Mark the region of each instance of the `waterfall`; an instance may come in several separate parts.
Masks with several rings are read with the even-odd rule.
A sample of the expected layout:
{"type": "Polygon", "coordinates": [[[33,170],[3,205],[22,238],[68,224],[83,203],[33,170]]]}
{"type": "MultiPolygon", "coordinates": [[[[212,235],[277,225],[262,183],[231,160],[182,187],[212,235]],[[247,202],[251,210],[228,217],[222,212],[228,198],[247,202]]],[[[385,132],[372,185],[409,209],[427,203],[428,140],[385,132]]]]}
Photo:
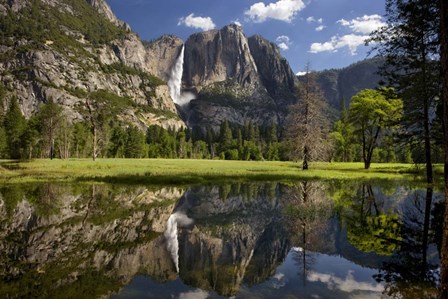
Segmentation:
{"type": "Polygon", "coordinates": [[[167,227],[164,233],[165,238],[167,242],[167,248],[171,255],[173,261],[175,265],[177,274],[179,271],[179,257],[178,253],[179,247],[177,232],[178,233],[177,227],[176,214],[172,214],[169,218],[167,223],[167,227]]]}
{"type": "Polygon", "coordinates": [[[170,77],[168,81],[168,86],[170,93],[170,95],[174,102],[175,103],[181,106],[188,104],[191,100],[195,98],[194,94],[187,92],[182,92],[181,90],[183,70],[184,58],[184,44],[181,49],[180,53],[175,63],[170,72],[170,77]]]}
{"type": "Polygon", "coordinates": [[[179,273],[179,252],[178,229],[178,225],[189,225],[194,221],[189,218],[184,214],[177,212],[170,216],[167,222],[167,226],[165,231],[164,236],[166,240],[167,248],[175,265],[177,273],[179,273]]]}

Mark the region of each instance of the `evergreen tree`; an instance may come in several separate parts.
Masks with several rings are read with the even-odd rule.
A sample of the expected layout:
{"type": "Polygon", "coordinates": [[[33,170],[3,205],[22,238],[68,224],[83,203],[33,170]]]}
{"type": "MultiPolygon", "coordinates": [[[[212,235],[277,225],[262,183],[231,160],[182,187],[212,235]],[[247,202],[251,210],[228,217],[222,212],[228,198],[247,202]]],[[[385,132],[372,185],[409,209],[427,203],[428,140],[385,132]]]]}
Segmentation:
{"type": "Polygon", "coordinates": [[[89,125],[84,122],[77,122],[73,124],[72,145],[73,143],[72,149],[73,147],[75,157],[79,158],[88,156],[87,155],[89,142],[89,125]]]}
{"type": "Polygon", "coordinates": [[[445,189],[444,193],[445,205],[443,231],[443,238],[441,250],[441,274],[439,298],[444,299],[448,299],[448,203],[448,127],[448,4],[446,0],[439,0],[438,4],[440,20],[440,40],[441,62],[442,94],[441,98],[442,102],[443,119],[442,120],[444,132],[443,144],[444,146],[444,181],[445,189]]]}
{"type": "Polygon", "coordinates": [[[126,132],[127,136],[126,140],[125,149],[124,153],[126,158],[141,158],[144,156],[145,142],[145,135],[136,127],[131,125],[127,128],[126,132]]]}
{"type": "Polygon", "coordinates": [[[386,0],[386,19],[387,25],[382,27],[377,31],[373,33],[370,40],[376,42],[379,55],[387,58],[385,66],[382,70],[382,75],[388,79],[388,85],[393,86],[403,99],[404,103],[404,110],[403,125],[406,133],[403,137],[415,144],[419,144],[422,139],[424,143],[427,182],[431,184],[433,181],[431,147],[432,134],[431,130],[433,119],[431,115],[435,108],[435,101],[439,96],[439,64],[434,58],[439,56],[439,29],[438,2],[433,0],[386,0]]]}
{"type": "Polygon", "coordinates": [[[32,116],[27,122],[26,127],[22,135],[22,143],[21,147],[23,148],[24,153],[23,157],[25,158],[32,159],[34,155],[36,157],[39,150],[39,145],[41,142],[41,135],[39,130],[40,128],[40,120],[37,116],[32,116]]]}
{"type": "Polygon", "coordinates": [[[276,122],[272,121],[269,127],[268,126],[267,141],[269,143],[276,142],[278,141],[278,137],[277,126],[276,122]]]}
{"type": "Polygon", "coordinates": [[[120,126],[115,126],[112,130],[109,146],[108,153],[109,156],[115,158],[120,158],[124,157],[125,150],[127,139],[127,132],[120,126]]]}
{"type": "Polygon", "coordinates": [[[54,148],[55,149],[54,145],[56,133],[56,129],[57,129],[60,123],[63,116],[63,108],[55,102],[50,98],[47,103],[41,106],[38,115],[41,128],[42,137],[45,142],[49,158],[52,160],[55,154],[54,148]]]}
{"type": "Polygon", "coordinates": [[[8,158],[8,151],[7,136],[6,132],[2,124],[0,122],[0,159],[3,158],[8,158]]]}
{"type": "Polygon", "coordinates": [[[220,148],[221,152],[223,152],[231,148],[232,146],[232,144],[233,138],[231,129],[227,120],[225,120],[225,121],[221,123],[220,132],[220,139],[219,137],[220,144],[220,148]]]}
{"type": "Polygon", "coordinates": [[[12,97],[10,101],[9,107],[6,113],[4,121],[4,126],[6,133],[8,148],[9,157],[13,159],[17,159],[21,158],[21,141],[22,135],[26,128],[26,121],[21,111],[18,103],[16,97],[12,97]]]}

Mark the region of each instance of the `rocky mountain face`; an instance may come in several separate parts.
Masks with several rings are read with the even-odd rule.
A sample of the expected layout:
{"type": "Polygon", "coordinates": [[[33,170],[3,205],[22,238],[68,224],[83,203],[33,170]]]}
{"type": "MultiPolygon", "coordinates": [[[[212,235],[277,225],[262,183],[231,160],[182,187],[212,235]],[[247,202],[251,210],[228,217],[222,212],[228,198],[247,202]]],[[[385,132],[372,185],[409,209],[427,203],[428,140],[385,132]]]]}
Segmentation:
{"type": "Polygon", "coordinates": [[[133,123],[144,129],[151,124],[174,127],[184,126],[184,122],[178,116],[179,111],[185,123],[192,127],[218,127],[223,120],[242,125],[248,119],[260,124],[281,123],[285,117],[288,106],[296,101],[294,94],[295,78],[286,60],[280,56],[278,47],[259,36],[247,38],[239,25],[230,25],[221,29],[193,34],[185,42],[174,36],[164,36],[150,42],[144,42],[123,22],[118,20],[104,0],[38,0],[34,1],[18,0],[10,1],[0,0],[1,28],[3,33],[0,43],[0,84],[6,91],[6,103],[13,96],[17,97],[24,115],[28,117],[39,109],[40,104],[46,102],[51,98],[63,106],[71,120],[85,119],[79,109],[93,93],[101,90],[125,102],[132,101],[133,105],[127,105],[118,112],[117,118],[126,123],[133,123]],[[167,83],[173,75],[172,70],[181,53],[184,46],[182,88],[195,94],[197,98],[181,109],[174,104],[167,83]]]}
{"type": "Polygon", "coordinates": [[[276,268],[283,260],[291,247],[282,219],[282,210],[277,199],[272,194],[277,187],[277,184],[242,185],[241,186],[231,185],[216,187],[202,187],[192,188],[186,192],[176,209],[186,211],[195,221],[193,227],[181,229],[179,236],[179,262],[181,266],[179,274],[183,281],[191,285],[226,296],[235,296],[243,284],[251,285],[262,282],[274,274],[276,268]]]}
{"type": "Polygon", "coordinates": [[[333,69],[321,71],[316,73],[317,77],[316,80],[323,93],[325,98],[331,107],[337,110],[342,110],[342,103],[343,98],[347,107],[349,105],[351,97],[363,89],[377,87],[382,78],[378,73],[379,68],[383,65],[384,60],[380,58],[371,58],[355,63],[345,68],[339,69],[333,69]]]}
{"type": "Polygon", "coordinates": [[[268,124],[273,121],[280,124],[285,117],[287,107],[296,101],[294,90],[295,77],[285,59],[281,57],[277,46],[258,36],[247,38],[239,25],[231,24],[219,30],[212,30],[191,35],[185,43],[185,51],[182,84],[184,89],[193,91],[198,95],[186,108],[185,118],[188,126],[204,128],[208,126],[216,128],[223,120],[242,125],[248,119],[260,124],[268,124]]]}
{"type": "Polygon", "coordinates": [[[40,104],[46,102],[51,98],[63,106],[71,120],[84,119],[77,106],[82,105],[91,93],[102,90],[125,102],[131,100],[134,104],[120,110],[117,117],[126,123],[133,123],[143,129],[150,124],[181,128],[184,124],[177,115],[177,111],[166,84],[167,74],[176,58],[182,42],[178,39],[166,37],[145,45],[130,29],[128,25],[117,19],[104,0],[43,0],[34,1],[16,0],[12,1],[0,0],[0,27],[3,33],[0,43],[0,83],[6,91],[6,102],[13,96],[17,97],[24,115],[28,117],[38,109],[40,104]]]}
{"type": "Polygon", "coordinates": [[[87,292],[91,297],[98,298],[130,282],[137,273],[145,273],[151,276],[154,280],[164,282],[176,279],[176,271],[172,260],[166,248],[164,233],[168,219],[174,208],[177,200],[182,196],[183,190],[176,188],[162,188],[155,191],[140,187],[132,188],[124,188],[101,185],[91,185],[73,189],[65,185],[44,184],[33,189],[17,186],[2,188],[0,193],[0,275],[2,281],[9,281],[8,288],[3,284],[0,290],[0,297],[6,298],[13,294],[19,297],[34,298],[49,297],[53,298],[65,297],[70,293],[72,297],[84,296],[87,292]],[[39,204],[30,202],[33,192],[37,196],[39,204]],[[32,285],[28,284],[30,280],[36,283],[32,285]]]}

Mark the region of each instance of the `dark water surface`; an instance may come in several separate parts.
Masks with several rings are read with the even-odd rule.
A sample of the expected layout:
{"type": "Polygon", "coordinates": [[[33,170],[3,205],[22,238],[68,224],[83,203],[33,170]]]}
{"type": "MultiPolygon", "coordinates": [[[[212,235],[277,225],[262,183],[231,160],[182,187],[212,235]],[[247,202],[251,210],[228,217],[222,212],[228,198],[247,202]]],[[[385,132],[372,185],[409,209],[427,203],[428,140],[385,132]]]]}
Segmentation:
{"type": "Polygon", "coordinates": [[[411,182],[368,183],[307,181],[291,184],[269,183],[235,184],[216,186],[173,187],[51,184],[0,186],[0,298],[286,298],[424,298],[436,295],[439,276],[439,254],[443,209],[440,192],[413,187],[411,182]]]}

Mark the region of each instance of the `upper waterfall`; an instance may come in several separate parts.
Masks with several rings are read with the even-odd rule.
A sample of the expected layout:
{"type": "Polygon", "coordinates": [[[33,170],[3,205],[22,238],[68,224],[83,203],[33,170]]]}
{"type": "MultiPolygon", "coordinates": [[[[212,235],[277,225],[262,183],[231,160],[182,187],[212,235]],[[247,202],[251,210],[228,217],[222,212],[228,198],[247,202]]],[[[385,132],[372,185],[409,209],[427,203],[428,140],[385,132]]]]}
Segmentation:
{"type": "Polygon", "coordinates": [[[184,50],[185,46],[183,44],[180,53],[175,63],[172,68],[170,73],[170,77],[168,81],[168,85],[171,97],[175,103],[181,106],[189,103],[193,99],[195,98],[193,94],[189,92],[181,92],[182,84],[182,80],[184,60],[184,50]]]}

